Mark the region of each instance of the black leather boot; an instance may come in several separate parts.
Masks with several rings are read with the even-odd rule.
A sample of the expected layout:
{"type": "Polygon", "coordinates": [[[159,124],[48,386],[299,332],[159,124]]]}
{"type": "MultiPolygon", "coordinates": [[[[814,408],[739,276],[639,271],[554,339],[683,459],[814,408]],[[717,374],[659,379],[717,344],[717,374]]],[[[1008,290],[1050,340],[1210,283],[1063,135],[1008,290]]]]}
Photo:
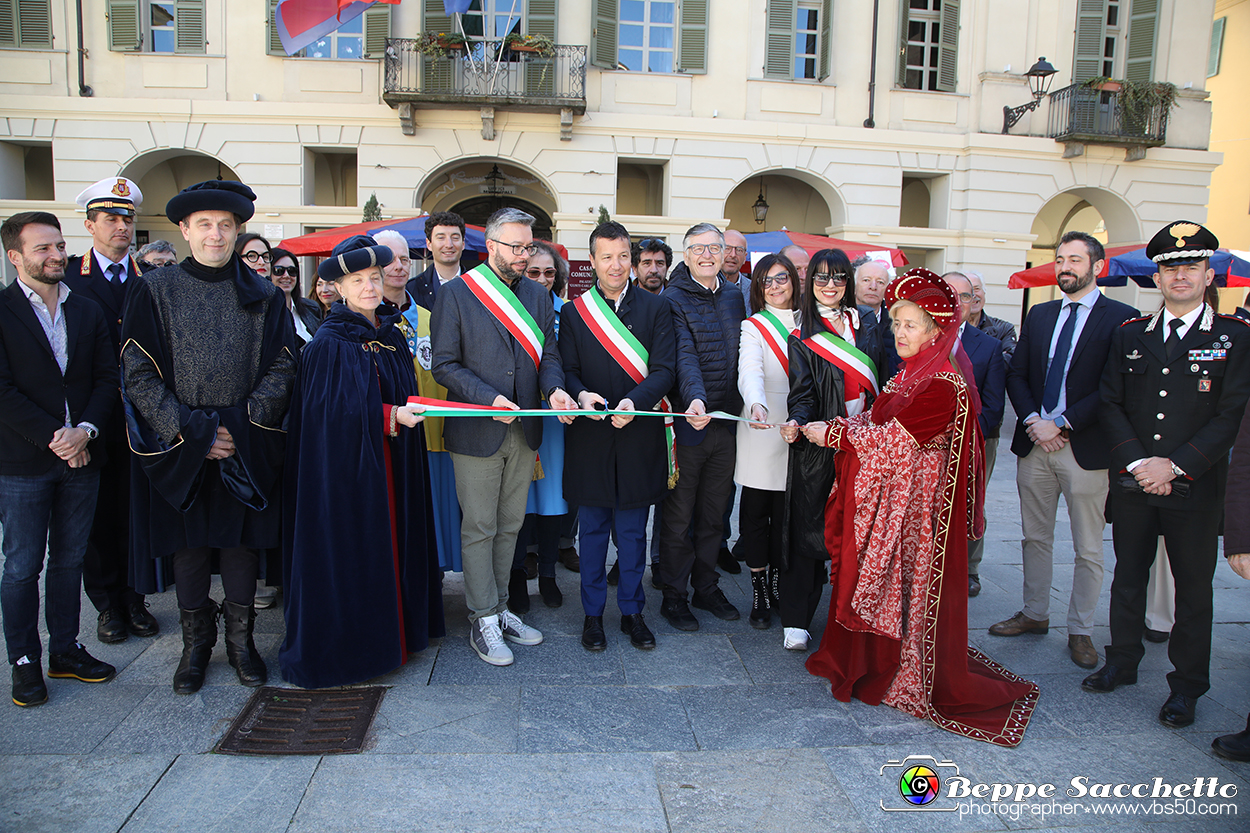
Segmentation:
{"type": "Polygon", "coordinates": [[[751,577],[753,594],[752,609],[749,616],[749,622],[753,628],[766,629],[771,626],[771,619],[766,572],[752,570],[751,577]]]}
{"type": "Polygon", "coordinates": [[[212,651],[217,639],[217,607],[211,600],[207,606],[194,610],[180,609],[180,619],[184,644],[182,656],[173,678],[173,689],[176,694],[188,695],[197,692],[203,685],[212,651]]]}
{"type": "Polygon", "coordinates": [[[253,638],[255,611],[252,605],[242,605],[226,601],[223,604],[225,624],[225,640],[228,661],[235,671],[241,684],[248,687],[258,687],[267,682],[267,669],[255,646],[253,638]]]}

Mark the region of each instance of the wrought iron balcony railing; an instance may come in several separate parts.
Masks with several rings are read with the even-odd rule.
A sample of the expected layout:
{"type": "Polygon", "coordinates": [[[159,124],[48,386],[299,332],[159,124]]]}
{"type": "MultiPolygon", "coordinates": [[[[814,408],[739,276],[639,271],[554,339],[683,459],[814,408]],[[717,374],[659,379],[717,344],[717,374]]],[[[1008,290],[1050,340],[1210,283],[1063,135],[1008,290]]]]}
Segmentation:
{"type": "Polygon", "coordinates": [[[585,93],[587,46],[556,45],[553,55],[504,48],[499,40],[472,41],[444,57],[424,54],[417,50],[415,39],[388,39],[385,56],[384,100],[393,107],[401,104],[449,106],[503,106],[545,111],[559,111],[568,107],[578,114],[585,113],[585,93]]]}
{"type": "Polygon", "coordinates": [[[1165,143],[1168,112],[1167,106],[1163,104],[1135,107],[1124,107],[1118,91],[1092,88],[1081,84],[1075,84],[1050,93],[1049,123],[1048,136],[1059,141],[1095,144],[1147,147],[1160,146],[1165,143]]]}

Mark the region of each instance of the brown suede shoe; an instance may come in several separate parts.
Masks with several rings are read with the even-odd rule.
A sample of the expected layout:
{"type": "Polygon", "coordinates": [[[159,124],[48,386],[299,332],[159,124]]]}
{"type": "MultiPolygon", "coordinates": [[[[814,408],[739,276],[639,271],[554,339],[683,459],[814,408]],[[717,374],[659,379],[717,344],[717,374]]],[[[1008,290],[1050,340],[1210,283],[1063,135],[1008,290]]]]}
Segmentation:
{"type": "Polygon", "coordinates": [[[1098,663],[1098,656],[1090,637],[1085,635],[1068,635],[1068,646],[1073,662],[1082,668],[1095,668],[1098,663]]]}
{"type": "Polygon", "coordinates": [[[1010,618],[989,627],[989,634],[1000,636],[1016,636],[1024,633],[1047,634],[1049,627],[1049,619],[1034,620],[1025,616],[1022,610],[1010,618]]]}

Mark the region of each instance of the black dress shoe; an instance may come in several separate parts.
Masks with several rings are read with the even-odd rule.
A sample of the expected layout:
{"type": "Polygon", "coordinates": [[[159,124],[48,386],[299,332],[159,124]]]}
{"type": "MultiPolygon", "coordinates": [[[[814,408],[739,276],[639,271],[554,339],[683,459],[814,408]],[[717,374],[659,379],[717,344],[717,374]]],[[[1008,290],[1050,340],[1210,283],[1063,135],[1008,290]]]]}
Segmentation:
{"type": "Polygon", "coordinates": [[[727,546],[722,545],[719,551],[717,561],[717,565],[719,569],[728,574],[741,574],[742,567],[727,546]]]}
{"type": "Polygon", "coordinates": [[[1166,643],[1170,638],[1170,631],[1162,631],[1150,629],[1146,629],[1144,635],[1146,641],[1157,644],[1166,643]]]}
{"type": "Polygon", "coordinates": [[[539,592],[544,604],[550,608],[558,608],[562,606],[563,602],[563,595],[556,582],[555,577],[540,576],[538,580],[539,586],[539,592]]]}
{"type": "Polygon", "coordinates": [[[1128,685],[1137,683],[1137,674],[1136,670],[1123,669],[1107,663],[1100,669],[1083,680],[1080,687],[1084,690],[1101,693],[1107,693],[1113,691],[1120,685],[1128,685]]]}
{"type": "Polygon", "coordinates": [[[1241,762],[1250,762],[1250,719],[1247,719],[1247,729],[1239,733],[1217,737],[1212,742],[1212,749],[1215,754],[1226,759],[1241,762]]]}
{"type": "Polygon", "coordinates": [[[1190,725],[1194,722],[1197,698],[1177,693],[1172,693],[1159,712],[1159,720],[1163,725],[1173,728],[1182,728],[1190,725]]]}
{"type": "Polygon", "coordinates": [[[606,581],[609,586],[617,586],[619,583],[620,574],[619,561],[614,563],[607,573],[606,581]]]}
{"type": "Polygon", "coordinates": [[[658,562],[653,562],[650,567],[651,573],[651,583],[652,587],[658,590],[664,590],[664,584],[662,580],[660,568],[658,562]]]}
{"type": "Polygon", "coordinates": [[[76,643],[73,647],[63,653],[49,655],[48,676],[54,678],[69,678],[90,683],[103,683],[112,679],[116,672],[114,666],[99,660],[90,655],[80,643],[76,643]]]}
{"type": "Polygon", "coordinates": [[[528,592],[526,573],[524,569],[512,569],[509,582],[507,606],[510,611],[519,615],[523,615],[529,612],[531,607],[528,592]]]}
{"type": "Polygon", "coordinates": [[[586,615],[585,618],[581,642],[584,648],[591,651],[602,651],[608,646],[603,626],[603,617],[586,615]]]}
{"type": "Polygon", "coordinates": [[[22,664],[14,664],[12,668],[12,700],[15,705],[23,707],[31,707],[40,705],[48,701],[48,693],[43,677],[40,663],[28,661],[22,664]]]}
{"type": "Polygon", "coordinates": [[[621,618],[621,632],[629,634],[632,646],[641,649],[653,649],[656,644],[654,636],[643,620],[643,614],[624,614],[621,618]]]}
{"type": "Polygon", "coordinates": [[[740,616],[738,609],[730,603],[719,588],[715,589],[705,596],[697,592],[693,594],[692,605],[697,608],[709,611],[717,618],[728,621],[738,620],[740,616]]]}
{"type": "Polygon", "coordinates": [[[126,618],[121,608],[110,608],[98,613],[97,637],[100,642],[107,644],[112,644],[124,641],[128,638],[129,632],[126,618]]]}
{"type": "Polygon", "coordinates": [[[978,596],[981,591],[982,587],[978,576],[974,575],[969,575],[968,586],[968,595],[970,598],[978,596]]]}
{"type": "Polygon", "coordinates": [[[129,622],[128,627],[131,634],[144,638],[156,636],[160,631],[158,623],[148,610],[146,602],[142,601],[133,601],[128,606],[129,622]]]}
{"type": "Polygon", "coordinates": [[[698,631],[699,623],[691,612],[685,599],[666,599],[661,604],[660,613],[673,628],[684,631],[698,631]]]}

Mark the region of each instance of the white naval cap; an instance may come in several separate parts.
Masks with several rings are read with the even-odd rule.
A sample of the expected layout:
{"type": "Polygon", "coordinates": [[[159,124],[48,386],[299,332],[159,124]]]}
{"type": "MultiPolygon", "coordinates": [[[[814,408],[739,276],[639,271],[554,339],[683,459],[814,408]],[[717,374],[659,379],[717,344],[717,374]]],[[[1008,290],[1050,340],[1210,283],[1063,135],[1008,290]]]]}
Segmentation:
{"type": "Polygon", "coordinates": [[[136,183],[124,177],[111,177],[99,181],[83,190],[76,198],[77,205],[87,210],[102,210],[108,213],[129,216],[135,215],[143,200],[143,194],[136,183]]]}

